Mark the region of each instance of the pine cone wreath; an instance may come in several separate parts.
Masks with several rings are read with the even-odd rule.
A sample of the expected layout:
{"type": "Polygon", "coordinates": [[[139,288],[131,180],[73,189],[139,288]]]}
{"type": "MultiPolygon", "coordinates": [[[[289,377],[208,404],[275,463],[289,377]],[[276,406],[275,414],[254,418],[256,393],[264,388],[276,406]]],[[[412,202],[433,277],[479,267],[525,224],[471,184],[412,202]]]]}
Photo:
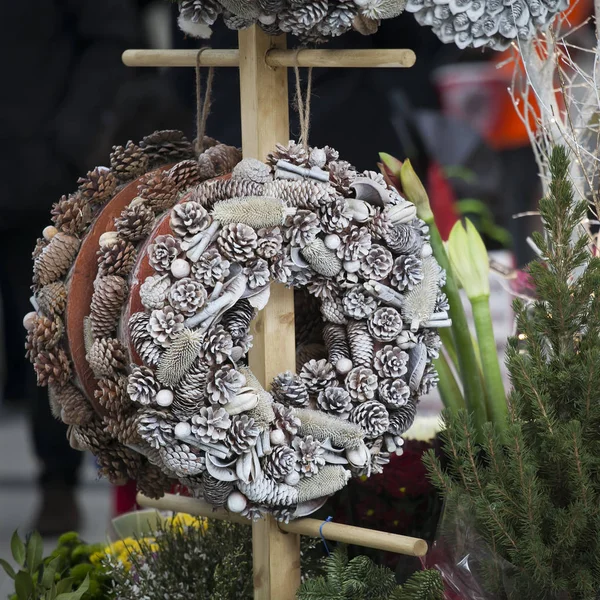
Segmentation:
{"type": "Polygon", "coordinates": [[[118,321],[128,290],[127,282],[121,277],[114,275],[109,275],[96,278],[94,282],[94,292],[92,298],[90,310],[90,318],[93,332],[95,336],[100,337],[111,336],[116,330],[118,321]]]}
{"type": "Polygon", "coordinates": [[[115,414],[120,412],[131,405],[129,397],[127,393],[127,379],[123,374],[116,377],[100,377],[97,381],[97,388],[94,392],[94,396],[99,406],[109,414],[115,414]]]}
{"type": "Polygon", "coordinates": [[[369,400],[355,407],[350,414],[349,420],[359,426],[365,432],[365,436],[369,438],[376,438],[382,435],[387,431],[390,424],[390,417],[388,412],[384,405],[374,400],[369,400]]]}
{"type": "Polygon", "coordinates": [[[34,369],[36,373],[38,386],[44,387],[50,384],[61,387],[67,384],[71,376],[71,368],[68,357],[62,348],[58,348],[50,351],[41,351],[37,353],[34,363],[34,369]]]}
{"type": "Polygon", "coordinates": [[[54,204],[51,211],[52,221],[57,228],[64,233],[71,235],[78,236],[83,232],[91,221],[92,215],[89,205],[81,195],[77,194],[67,196],[62,196],[60,200],[54,204]]]}
{"type": "Polygon", "coordinates": [[[151,172],[142,178],[138,186],[138,194],[143,200],[145,204],[157,214],[161,213],[171,207],[176,203],[178,193],[178,189],[174,181],[170,179],[167,173],[163,172],[151,172]]]}
{"type": "Polygon", "coordinates": [[[123,182],[135,179],[143,174],[148,170],[149,162],[148,155],[137,145],[130,140],[125,146],[114,146],[110,155],[110,164],[113,172],[119,181],[123,182]]]}
{"type": "Polygon", "coordinates": [[[40,311],[46,316],[50,318],[62,315],[66,307],[67,293],[64,283],[60,282],[54,282],[43,287],[38,290],[35,296],[40,311]]]}
{"type": "Polygon", "coordinates": [[[91,369],[97,377],[116,377],[119,372],[126,372],[127,368],[127,352],[125,348],[117,338],[97,338],[92,345],[86,355],[86,359],[91,369]]]}
{"type": "Polygon", "coordinates": [[[121,239],[130,242],[138,242],[144,239],[149,235],[153,228],[155,219],[153,210],[140,198],[139,201],[134,200],[122,211],[119,217],[115,219],[115,228],[121,239]]]}
{"type": "Polygon", "coordinates": [[[111,198],[115,191],[118,183],[114,174],[108,169],[104,167],[97,167],[87,173],[86,177],[78,178],[79,192],[84,200],[92,206],[102,205],[111,198]]]}
{"type": "Polygon", "coordinates": [[[237,148],[223,144],[218,144],[204,151],[198,158],[198,163],[199,173],[202,181],[220,176],[231,172],[236,165],[242,160],[242,152],[237,148]]]}
{"type": "Polygon", "coordinates": [[[80,241],[75,237],[62,232],[58,232],[53,236],[51,240],[35,260],[33,269],[34,277],[34,283],[38,286],[45,286],[55,282],[66,274],[74,261],[80,246],[80,241]]]}
{"type": "Polygon", "coordinates": [[[309,402],[309,395],[306,386],[301,378],[290,371],[286,371],[273,379],[271,386],[271,392],[276,400],[284,405],[302,407],[307,406],[309,402]]]}
{"type": "Polygon", "coordinates": [[[101,248],[98,252],[98,276],[115,275],[126,278],[129,274],[135,263],[136,257],[136,249],[131,243],[122,239],[117,239],[114,243],[107,247],[101,248]]]}
{"type": "Polygon", "coordinates": [[[193,146],[181,131],[173,130],[157,131],[143,138],[139,145],[148,158],[151,166],[178,162],[183,160],[192,159],[196,156],[193,146]]]}
{"type": "Polygon", "coordinates": [[[279,482],[283,481],[287,476],[294,472],[296,465],[296,454],[294,449],[285,445],[281,445],[275,447],[270,455],[265,456],[262,462],[262,466],[265,477],[272,479],[279,482]]]}

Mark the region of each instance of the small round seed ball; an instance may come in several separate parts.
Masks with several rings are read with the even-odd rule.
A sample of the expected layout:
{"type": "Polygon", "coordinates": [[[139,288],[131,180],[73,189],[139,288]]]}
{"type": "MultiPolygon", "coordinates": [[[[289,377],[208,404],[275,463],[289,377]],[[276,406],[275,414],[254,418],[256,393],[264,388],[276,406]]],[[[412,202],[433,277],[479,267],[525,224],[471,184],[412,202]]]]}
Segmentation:
{"type": "Polygon", "coordinates": [[[241,513],[245,509],[247,504],[247,500],[245,496],[241,493],[236,491],[230,494],[227,499],[227,506],[228,510],[234,513],[241,513]]]}
{"type": "Polygon", "coordinates": [[[328,249],[335,250],[340,246],[341,242],[341,238],[336,234],[330,234],[325,237],[324,242],[325,245],[328,249]]]}
{"type": "Polygon", "coordinates": [[[276,445],[281,445],[285,443],[286,439],[284,432],[278,429],[276,429],[272,431],[271,430],[270,437],[271,444],[276,445]]]}
{"type": "Polygon", "coordinates": [[[171,405],[173,401],[174,397],[173,392],[167,389],[163,389],[158,392],[156,396],[156,402],[159,406],[163,407],[167,407],[171,405]]]}
{"type": "Polygon", "coordinates": [[[115,231],[107,231],[100,236],[99,240],[99,244],[101,248],[105,248],[113,246],[118,240],[118,233],[115,231]]]}
{"type": "Polygon", "coordinates": [[[300,476],[298,472],[294,471],[293,472],[289,474],[285,477],[284,482],[288,485],[292,486],[297,485],[300,480],[300,476]]]}
{"type": "Polygon", "coordinates": [[[343,264],[344,269],[349,273],[355,273],[359,271],[360,267],[360,261],[345,261],[343,264]]]}
{"type": "Polygon", "coordinates": [[[338,373],[342,375],[346,375],[353,368],[353,364],[351,360],[347,358],[342,358],[337,361],[335,366],[338,373]]]}
{"type": "Polygon", "coordinates": [[[191,271],[191,267],[189,263],[184,259],[178,258],[180,259],[175,259],[171,265],[171,272],[175,278],[180,279],[188,276],[191,271]]]}
{"type": "Polygon", "coordinates": [[[425,243],[422,248],[421,251],[421,256],[422,258],[426,258],[432,256],[433,252],[432,247],[429,243],[425,243]]]}
{"type": "Polygon", "coordinates": [[[57,228],[55,226],[49,225],[43,229],[42,234],[43,238],[47,241],[50,241],[58,232],[57,228]]]}
{"type": "Polygon", "coordinates": [[[23,320],[23,324],[24,328],[28,331],[32,329],[34,325],[35,321],[37,317],[37,313],[35,311],[31,311],[24,316],[23,320]]]}
{"type": "Polygon", "coordinates": [[[175,427],[174,432],[176,437],[180,439],[187,438],[191,433],[191,425],[186,422],[179,422],[175,427]]]}

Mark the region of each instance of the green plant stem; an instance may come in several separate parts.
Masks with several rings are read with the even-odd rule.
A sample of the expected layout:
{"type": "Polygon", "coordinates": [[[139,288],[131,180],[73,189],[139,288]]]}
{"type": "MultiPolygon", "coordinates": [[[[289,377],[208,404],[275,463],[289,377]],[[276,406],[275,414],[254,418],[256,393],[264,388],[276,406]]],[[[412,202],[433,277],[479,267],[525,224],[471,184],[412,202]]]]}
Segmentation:
{"type": "Polygon", "coordinates": [[[470,300],[478,339],[480,356],[487,394],[488,413],[495,427],[500,431],[506,430],[508,411],[505,391],[497,353],[489,304],[489,296],[481,296],[470,300]]]}
{"type": "Polygon", "coordinates": [[[456,348],[454,344],[454,339],[451,328],[440,328],[438,332],[444,348],[448,356],[454,367],[458,370],[459,368],[458,357],[456,348]]]}
{"type": "Polygon", "coordinates": [[[450,306],[449,315],[452,320],[452,331],[458,358],[459,369],[463,385],[465,400],[468,411],[472,413],[476,424],[480,430],[488,419],[485,398],[485,392],[466,316],[456,281],[453,275],[443,242],[435,223],[434,219],[431,217],[425,220],[430,230],[430,241],[435,257],[440,265],[446,272],[446,284],[444,288],[450,306]]]}
{"type": "Polygon", "coordinates": [[[435,367],[438,373],[439,379],[438,386],[442,400],[446,409],[448,409],[455,413],[459,410],[465,408],[465,402],[462,393],[450,366],[444,355],[440,354],[439,358],[433,361],[435,367]]]}

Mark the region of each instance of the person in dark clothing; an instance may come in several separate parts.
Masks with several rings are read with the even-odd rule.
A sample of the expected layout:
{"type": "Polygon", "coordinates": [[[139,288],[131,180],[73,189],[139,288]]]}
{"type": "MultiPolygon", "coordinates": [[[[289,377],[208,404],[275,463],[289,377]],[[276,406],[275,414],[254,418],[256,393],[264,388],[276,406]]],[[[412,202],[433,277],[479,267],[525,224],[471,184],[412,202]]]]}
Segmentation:
{"type": "Polygon", "coordinates": [[[22,317],[30,310],[31,252],[43,227],[49,223],[49,211],[53,202],[76,186],[76,179],[94,165],[105,163],[111,144],[111,108],[118,90],[129,75],[120,58],[123,50],[136,45],[139,38],[135,6],[130,0],[33,0],[28,2],[2,2],[0,8],[0,46],[5,57],[12,57],[3,64],[3,81],[0,105],[0,135],[2,139],[2,158],[0,166],[0,286],[3,302],[7,380],[4,390],[5,400],[29,398],[31,403],[34,448],[40,463],[41,508],[36,525],[42,533],[49,534],[77,528],[77,517],[74,490],[82,454],[71,449],[65,435],[66,427],[51,417],[46,391],[36,387],[31,367],[24,360],[22,317]]]}

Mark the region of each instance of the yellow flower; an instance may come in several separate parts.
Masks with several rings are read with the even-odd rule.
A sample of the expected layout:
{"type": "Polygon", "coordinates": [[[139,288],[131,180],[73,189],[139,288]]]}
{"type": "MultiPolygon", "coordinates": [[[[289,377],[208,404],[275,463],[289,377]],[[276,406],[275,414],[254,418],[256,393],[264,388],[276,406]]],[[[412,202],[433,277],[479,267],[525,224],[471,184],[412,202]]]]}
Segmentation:
{"type": "Polygon", "coordinates": [[[208,526],[207,520],[203,518],[197,518],[185,513],[178,513],[173,516],[166,519],[164,524],[168,528],[178,529],[180,532],[190,528],[199,529],[201,528],[206,530],[208,526]]]}

